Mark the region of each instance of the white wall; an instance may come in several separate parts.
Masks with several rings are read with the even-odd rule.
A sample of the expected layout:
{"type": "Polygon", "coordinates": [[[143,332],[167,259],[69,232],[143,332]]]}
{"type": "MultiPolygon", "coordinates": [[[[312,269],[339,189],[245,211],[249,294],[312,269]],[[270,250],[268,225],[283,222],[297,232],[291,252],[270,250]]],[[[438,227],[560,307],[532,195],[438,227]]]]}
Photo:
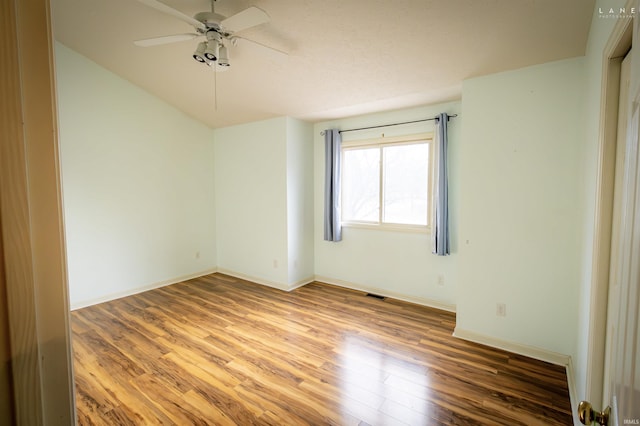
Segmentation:
{"type": "Polygon", "coordinates": [[[582,163],[584,156],[584,58],[576,58],[468,80],[463,83],[462,120],[463,136],[460,149],[459,246],[456,333],[463,331],[561,354],[574,355],[576,350],[577,313],[581,264],[583,201],[582,163]],[[507,317],[497,317],[495,307],[498,302],[507,304],[507,317]]]}
{"type": "Polygon", "coordinates": [[[282,117],[273,119],[215,130],[215,159],[218,254],[219,271],[285,290],[313,279],[312,208],[312,199],[311,195],[313,162],[312,157],[311,125],[289,117],[282,117]]]}
{"type": "MultiPolygon", "coordinates": [[[[454,118],[449,122],[450,186],[450,196],[452,255],[447,257],[439,257],[431,254],[430,235],[422,233],[398,232],[353,228],[343,228],[343,241],[336,243],[323,241],[324,165],[324,140],[319,131],[329,128],[348,129],[429,118],[441,112],[452,114],[460,113],[460,103],[454,102],[445,104],[420,107],[317,123],[314,127],[315,223],[315,271],[320,280],[332,283],[447,309],[454,310],[456,302],[455,297],[459,271],[457,265],[458,240],[457,236],[459,191],[458,166],[460,140],[460,123],[465,117],[454,118]],[[438,275],[444,277],[444,286],[438,286],[438,275]]],[[[391,127],[367,131],[343,133],[343,141],[380,137],[383,132],[388,137],[433,131],[433,122],[391,127]]]]}
{"type": "Polygon", "coordinates": [[[56,42],[55,48],[64,204],[68,262],[70,303],[73,308],[137,292],[158,284],[172,282],[210,270],[216,266],[213,154],[213,131],[179,111],[64,46],[56,42]]]}
{"type": "Polygon", "coordinates": [[[287,119],[283,117],[215,130],[215,167],[217,223],[218,266],[221,271],[237,274],[284,289],[288,280],[287,223],[287,162],[286,155],[287,141],[286,137],[287,119]]]}
{"type": "Polygon", "coordinates": [[[313,125],[291,118],[287,118],[287,206],[288,260],[289,273],[288,282],[290,288],[312,280],[314,276],[313,206],[313,125]]]}

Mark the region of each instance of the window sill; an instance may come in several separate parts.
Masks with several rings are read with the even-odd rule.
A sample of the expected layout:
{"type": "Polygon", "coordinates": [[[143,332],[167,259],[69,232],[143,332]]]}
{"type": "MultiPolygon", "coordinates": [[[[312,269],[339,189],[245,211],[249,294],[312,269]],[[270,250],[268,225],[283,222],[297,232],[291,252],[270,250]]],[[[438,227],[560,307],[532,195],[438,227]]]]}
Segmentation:
{"type": "Polygon", "coordinates": [[[376,223],[356,222],[342,222],[342,227],[347,228],[365,229],[381,231],[401,232],[414,233],[429,234],[431,230],[429,226],[414,225],[392,224],[380,224],[376,223]]]}

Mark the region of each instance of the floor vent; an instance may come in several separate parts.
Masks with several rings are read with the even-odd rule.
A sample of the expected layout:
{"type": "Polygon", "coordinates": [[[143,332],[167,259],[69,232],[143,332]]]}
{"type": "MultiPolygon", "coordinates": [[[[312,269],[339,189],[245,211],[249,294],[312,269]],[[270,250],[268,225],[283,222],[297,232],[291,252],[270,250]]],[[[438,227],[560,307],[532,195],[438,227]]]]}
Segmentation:
{"type": "Polygon", "coordinates": [[[382,300],[385,300],[385,296],[369,293],[367,293],[366,297],[370,297],[382,300]]]}

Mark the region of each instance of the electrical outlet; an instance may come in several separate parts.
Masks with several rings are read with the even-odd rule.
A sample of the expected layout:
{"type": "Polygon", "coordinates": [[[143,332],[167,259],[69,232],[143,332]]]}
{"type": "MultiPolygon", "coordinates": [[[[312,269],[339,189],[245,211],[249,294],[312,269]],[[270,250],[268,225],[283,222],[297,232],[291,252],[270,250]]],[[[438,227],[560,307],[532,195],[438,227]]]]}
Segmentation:
{"type": "Polygon", "coordinates": [[[440,286],[444,286],[444,276],[442,275],[438,275],[437,281],[437,285],[440,286]]]}
{"type": "Polygon", "coordinates": [[[497,303],[496,308],[496,315],[499,317],[506,317],[506,304],[504,303],[497,303]]]}
{"type": "Polygon", "coordinates": [[[196,251],[195,256],[196,259],[199,259],[200,257],[200,251],[196,251]]]}
{"type": "Polygon", "coordinates": [[[278,268],[278,263],[277,259],[274,259],[273,262],[273,266],[274,268],[278,268]]]}

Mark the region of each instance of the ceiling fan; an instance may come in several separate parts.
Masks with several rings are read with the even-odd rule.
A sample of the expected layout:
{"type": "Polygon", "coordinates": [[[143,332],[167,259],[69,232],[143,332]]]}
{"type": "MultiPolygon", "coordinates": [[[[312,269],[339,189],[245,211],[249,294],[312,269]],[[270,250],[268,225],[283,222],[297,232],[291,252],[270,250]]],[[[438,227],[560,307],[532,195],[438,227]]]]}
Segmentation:
{"type": "Polygon", "coordinates": [[[137,0],[142,4],[179,19],[193,26],[195,33],[176,34],[133,41],[138,47],[148,47],[189,40],[200,37],[207,39],[199,43],[193,55],[195,60],[212,68],[216,71],[224,71],[230,66],[228,46],[237,44],[238,40],[246,41],[258,46],[286,56],[286,53],[238,35],[235,33],[269,22],[270,18],[266,12],[257,7],[253,6],[227,18],[215,12],[215,0],[211,0],[211,11],[200,12],[191,17],[157,0],[137,0]]]}

